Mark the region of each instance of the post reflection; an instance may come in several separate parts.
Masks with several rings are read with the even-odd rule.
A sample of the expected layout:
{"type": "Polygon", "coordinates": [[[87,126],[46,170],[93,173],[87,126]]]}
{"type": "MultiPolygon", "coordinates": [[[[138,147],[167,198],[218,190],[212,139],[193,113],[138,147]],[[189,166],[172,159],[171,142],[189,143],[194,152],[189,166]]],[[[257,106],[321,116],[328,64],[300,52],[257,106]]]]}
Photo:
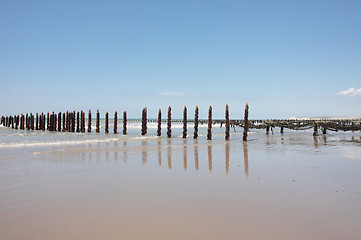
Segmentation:
{"type": "Polygon", "coordinates": [[[210,143],[208,146],[208,166],[210,174],[212,173],[212,146],[210,143]]]}
{"type": "Polygon", "coordinates": [[[225,149],[225,166],[226,174],[228,177],[229,167],[229,142],[226,142],[225,149]]]}
{"type": "Polygon", "coordinates": [[[184,169],[186,172],[187,168],[187,139],[184,139],[183,142],[183,163],[184,169]]]}
{"type": "Polygon", "coordinates": [[[247,142],[244,142],[243,145],[244,161],[244,165],[246,176],[247,180],[248,178],[248,170],[249,172],[248,165],[248,149],[247,142]]]}
{"type": "Polygon", "coordinates": [[[147,160],[147,141],[145,140],[143,140],[141,146],[142,144],[142,161],[143,165],[146,164],[147,160]]]}
{"type": "Polygon", "coordinates": [[[160,167],[162,163],[161,148],[161,140],[159,140],[158,143],[158,161],[160,167]]]}
{"type": "Polygon", "coordinates": [[[198,141],[196,138],[194,141],[194,152],[195,164],[195,168],[197,172],[199,168],[199,164],[198,151],[198,141]]]}
{"type": "Polygon", "coordinates": [[[123,159],[125,163],[127,160],[127,150],[126,152],[127,146],[127,141],[124,141],[123,144],[123,159]]]}
{"type": "Polygon", "coordinates": [[[167,150],[168,166],[169,170],[171,170],[171,159],[172,155],[171,157],[172,152],[171,145],[172,141],[170,138],[167,140],[168,144],[167,150]]]}

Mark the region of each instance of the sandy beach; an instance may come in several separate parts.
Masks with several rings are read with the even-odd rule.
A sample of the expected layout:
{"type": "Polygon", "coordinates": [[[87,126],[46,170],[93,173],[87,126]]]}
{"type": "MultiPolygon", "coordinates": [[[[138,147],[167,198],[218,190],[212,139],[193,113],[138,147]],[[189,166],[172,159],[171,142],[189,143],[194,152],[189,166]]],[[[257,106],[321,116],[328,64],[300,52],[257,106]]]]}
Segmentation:
{"type": "Polygon", "coordinates": [[[121,139],[104,142],[75,145],[36,146],[21,148],[3,148],[0,163],[0,239],[244,239],[359,239],[361,235],[361,174],[361,139],[359,133],[335,133],[314,137],[308,132],[289,132],[266,136],[263,131],[251,132],[248,143],[242,143],[241,132],[232,133],[231,140],[226,142],[221,135],[210,141],[203,139],[196,140],[177,137],[171,139],[152,137],[131,140],[121,139]]]}

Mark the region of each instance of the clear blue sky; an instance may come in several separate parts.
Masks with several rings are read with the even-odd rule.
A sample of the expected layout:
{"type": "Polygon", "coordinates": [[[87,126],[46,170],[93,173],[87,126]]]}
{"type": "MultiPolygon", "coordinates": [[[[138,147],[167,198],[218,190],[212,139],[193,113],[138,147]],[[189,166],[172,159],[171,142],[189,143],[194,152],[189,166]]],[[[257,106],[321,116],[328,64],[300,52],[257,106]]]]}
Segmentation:
{"type": "Polygon", "coordinates": [[[106,110],[111,112],[127,110],[130,117],[140,117],[142,107],[147,106],[149,117],[156,117],[158,107],[165,115],[168,105],[172,106],[174,118],[181,118],[184,104],[189,108],[189,116],[193,117],[195,104],[200,107],[200,116],[205,119],[209,104],[213,106],[214,118],[223,118],[225,103],[229,104],[231,118],[243,118],[243,111],[246,100],[250,106],[250,118],[286,118],[294,116],[361,116],[361,75],[361,1],[338,0],[310,1],[213,1],[209,0],[155,1],[144,0],[120,1],[38,1],[26,0],[20,1],[0,0],[0,115],[30,112],[100,109],[103,114],[106,110]],[[351,88],[355,89],[354,94],[340,93],[351,88]]]}

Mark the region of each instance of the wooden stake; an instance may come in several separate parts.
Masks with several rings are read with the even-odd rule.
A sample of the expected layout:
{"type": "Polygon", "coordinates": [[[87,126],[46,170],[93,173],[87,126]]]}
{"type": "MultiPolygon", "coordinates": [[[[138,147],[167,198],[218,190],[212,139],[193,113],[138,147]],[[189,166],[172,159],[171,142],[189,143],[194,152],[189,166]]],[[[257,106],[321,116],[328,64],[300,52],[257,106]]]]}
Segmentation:
{"type": "Polygon", "coordinates": [[[108,112],[106,112],[105,117],[105,133],[108,134],[109,132],[109,128],[108,130],[109,125],[108,118],[108,112]]]}
{"type": "Polygon", "coordinates": [[[80,114],[78,110],[77,115],[77,122],[76,126],[77,124],[76,128],[76,132],[78,132],[79,134],[80,130],[80,114]]]}
{"type": "Polygon", "coordinates": [[[187,136],[187,110],[186,106],[184,106],[183,117],[183,138],[186,138],[187,136]]]}
{"type": "Polygon", "coordinates": [[[225,140],[228,141],[230,136],[230,131],[229,116],[229,109],[228,104],[226,104],[225,115],[225,140]]]}
{"type": "Polygon", "coordinates": [[[142,111],[142,126],[141,135],[146,135],[147,131],[147,109],[145,106],[142,111]]]}
{"type": "Polygon", "coordinates": [[[96,132],[99,133],[100,126],[99,128],[100,121],[99,123],[100,119],[100,115],[99,110],[97,110],[96,119],[96,132]]]}
{"type": "Polygon", "coordinates": [[[127,133],[127,114],[125,110],[123,113],[123,135],[126,135],[127,133]]]}
{"type": "Polygon", "coordinates": [[[91,132],[91,123],[92,119],[91,118],[91,110],[89,110],[88,117],[88,132],[91,132]]]}
{"type": "Polygon", "coordinates": [[[244,118],[244,126],[243,141],[246,142],[247,142],[248,130],[248,112],[249,110],[248,103],[246,103],[244,118]]]}
{"type": "Polygon", "coordinates": [[[212,108],[210,105],[209,109],[208,118],[208,127],[207,140],[211,140],[212,138],[212,108]]]}
{"type": "Polygon", "coordinates": [[[161,109],[159,109],[158,114],[158,121],[157,132],[157,136],[161,136],[161,109]]]}
{"type": "Polygon", "coordinates": [[[194,139],[197,139],[198,137],[198,124],[199,110],[198,106],[196,106],[195,111],[194,127],[194,139]]]}
{"type": "Polygon", "coordinates": [[[168,109],[168,113],[167,124],[167,137],[170,138],[171,138],[172,131],[171,128],[171,108],[169,105],[168,109]]]}
{"type": "Polygon", "coordinates": [[[114,134],[117,134],[117,111],[115,111],[114,116],[114,134]]]}
{"type": "Polygon", "coordinates": [[[62,118],[62,114],[60,111],[58,114],[58,131],[61,132],[61,127],[62,121],[61,116],[62,118]]]}

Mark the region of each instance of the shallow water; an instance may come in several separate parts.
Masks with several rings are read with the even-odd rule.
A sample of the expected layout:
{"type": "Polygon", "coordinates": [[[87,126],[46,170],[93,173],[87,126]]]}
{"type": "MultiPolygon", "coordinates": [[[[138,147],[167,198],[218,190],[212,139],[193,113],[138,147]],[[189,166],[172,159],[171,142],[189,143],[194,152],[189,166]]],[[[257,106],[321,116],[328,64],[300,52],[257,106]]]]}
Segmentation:
{"type": "MultiPolygon", "coordinates": [[[[276,132],[268,136],[262,131],[251,131],[248,143],[243,143],[241,129],[231,133],[231,140],[226,142],[224,138],[224,128],[214,127],[212,141],[205,140],[206,128],[201,128],[199,140],[181,138],[181,127],[174,128],[172,139],[155,137],[156,128],[149,128],[147,137],[140,137],[140,128],[135,126],[128,136],[108,134],[38,133],[0,128],[0,239],[244,239],[360,239],[361,233],[361,133],[334,133],[313,137],[311,131],[301,132],[289,131],[282,135],[276,132]]],[[[192,136],[191,125],[188,132],[192,136]]]]}

